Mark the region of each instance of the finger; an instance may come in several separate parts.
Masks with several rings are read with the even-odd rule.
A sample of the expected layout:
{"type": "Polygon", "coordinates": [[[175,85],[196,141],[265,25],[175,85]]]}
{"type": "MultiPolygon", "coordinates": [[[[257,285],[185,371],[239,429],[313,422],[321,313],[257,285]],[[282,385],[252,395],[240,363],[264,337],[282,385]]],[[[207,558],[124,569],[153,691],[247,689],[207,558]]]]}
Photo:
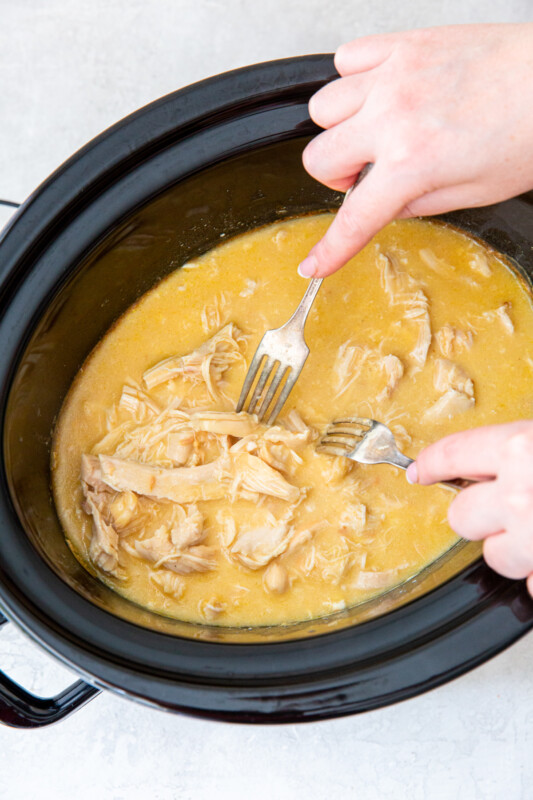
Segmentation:
{"type": "Polygon", "coordinates": [[[529,593],[532,598],[533,596],[533,574],[531,574],[527,579],[527,588],[529,593]]]}
{"type": "Polygon", "coordinates": [[[497,572],[505,577],[512,579],[520,579],[525,578],[533,572],[533,551],[528,551],[520,547],[509,533],[505,532],[488,537],[484,542],[483,553],[486,563],[497,572]]]}
{"type": "Polygon", "coordinates": [[[474,485],[458,493],[448,509],[448,520],[450,525],[459,536],[470,540],[479,540],[498,533],[505,528],[504,513],[500,495],[501,490],[496,481],[487,481],[474,485]]]}
{"type": "Polygon", "coordinates": [[[378,231],[394,218],[399,210],[404,207],[410,197],[400,192],[401,181],[396,182],[388,169],[377,162],[369,173],[341,207],[325,235],[312,249],[307,257],[299,266],[299,273],[306,277],[324,277],[337,271],[364,247],[378,231]]]}
{"type": "MultiPolygon", "coordinates": [[[[510,436],[533,428],[533,421],[523,420],[522,421],[492,426],[486,426],[453,434],[444,438],[429,446],[419,454],[416,460],[416,482],[426,485],[439,481],[469,475],[478,475],[486,478],[493,477],[497,474],[501,459],[502,448],[510,436]]],[[[414,477],[411,471],[410,478],[414,477]]]]}
{"type": "Polygon", "coordinates": [[[336,70],[343,76],[367,71],[375,68],[384,62],[389,57],[399,34],[385,34],[365,37],[360,38],[340,46],[336,51],[334,61],[336,70]]]}
{"type": "Polygon", "coordinates": [[[356,114],[364,104],[368,91],[368,82],[358,75],[334,80],[323,87],[310,98],[309,105],[309,113],[314,122],[321,127],[328,129],[356,114]]]}
{"type": "Polygon", "coordinates": [[[364,139],[355,117],[351,117],[332,128],[319,134],[310,141],[305,148],[302,155],[303,164],[308,173],[317,180],[329,186],[333,182],[357,174],[367,162],[374,162],[374,156],[373,150],[364,139]]]}

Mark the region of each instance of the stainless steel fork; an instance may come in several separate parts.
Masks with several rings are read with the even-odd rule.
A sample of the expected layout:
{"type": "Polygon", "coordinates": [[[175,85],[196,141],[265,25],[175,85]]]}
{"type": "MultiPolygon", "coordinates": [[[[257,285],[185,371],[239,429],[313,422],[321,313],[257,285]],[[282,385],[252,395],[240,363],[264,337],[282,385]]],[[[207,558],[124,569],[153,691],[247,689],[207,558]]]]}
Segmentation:
{"type": "MultiPolygon", "coordinates": [[[[386,425],[373,419],[361,417],[353,417],[333,422],[317,447],[317,451],[337,456],[343,456],[360,463],[368,464],[387,463],[405,469],[414,461],[398,450],[393,433],[386,425]]],[[[460,478],[449,481],[442,481],[441,485],[456,491],[471,485],[474,481],[460,478]]]]}
{"type": "MultiPolygon", "coordinates": [[[[304,329],[307,317],[323,279],[311,279],[304,295],[296,310],[289,320],[280,328],[267,331],[261,340],[250,364],[237,405],[237,411],[246,410],[249,414],[256,413],[260,420],[264,419],[270,409],[266,424],[272,424],[280,412],[299,376],[309,354],[309,349],[304,338],[304,329]],[[247,409],[243,407],[262,365],[262,370],[252,392],[247,409]],[[275,395],[282,386],[279,396],[275,395]]],[[[373,166],[369,163],[364,166],[353,185],[346,193],[344,202],[373,166]]]]}

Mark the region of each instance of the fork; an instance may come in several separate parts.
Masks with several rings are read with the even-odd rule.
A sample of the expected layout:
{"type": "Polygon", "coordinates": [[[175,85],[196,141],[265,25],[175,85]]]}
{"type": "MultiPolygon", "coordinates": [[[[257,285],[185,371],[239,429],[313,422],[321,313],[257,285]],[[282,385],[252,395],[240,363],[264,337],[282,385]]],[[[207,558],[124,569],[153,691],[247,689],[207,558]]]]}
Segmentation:
{"type": "MultiPolygon", "coordinates": [[[[386,463],[405,469],[414,461],[400,452],[396,444],[393,432],[383,423],[373,419],[361,417],[352,417],[342,420],[338,420],[332,423],[315,449],[319,452],[337,456],[342,456],[363,464],[371,464],[386,463]]],[[[459,478],[454,480],[440,482],[442,486],[455,490],[463,489],[475,482],[467,479],[459,478]]]]}
{"type": "MultiPolygon", "coordinates": [[[[290,319],[278,329],[269,330],[263,335],[250,364],[236,408],[237,412],[244,410],[251,414],[256,413],[260,421],[265,418],[270,407],[267,424],[272,424],[282,409],[303,368],[309,354],[309,349],[304,338],[304,328],[310,309],[324,279],[312,278],[300,303],[290,319]],[[248,407],[244,409],[245,402],[262,365],[262,370],[251,395],[248,407]],[[270,406],[285,377],[285,382],[273,406],[270,406]],[[270,378],[270,383],[264,391],[270,378]]],[[[369,171],[373,164],[368,163],[362,169],[352,187],[346,192],[344,202],[369,171]]]]}

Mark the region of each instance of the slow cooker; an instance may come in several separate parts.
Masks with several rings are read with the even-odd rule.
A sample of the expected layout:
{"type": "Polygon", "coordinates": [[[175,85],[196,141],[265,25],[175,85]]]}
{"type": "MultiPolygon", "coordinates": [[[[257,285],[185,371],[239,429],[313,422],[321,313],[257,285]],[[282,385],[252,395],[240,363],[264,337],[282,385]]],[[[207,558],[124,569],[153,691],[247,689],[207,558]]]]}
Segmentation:
{"type": "MultiPolygon", "coordinates": [[[[81,363],[115,319],[160,278],[225,238],[275,220],[339,206],[342,197],[312,180],[301,167],[301,150],[316,131],[307,114],[308,97],[336,75],[330,54],[265,63],[230,72],[173,93],[131,115],[95,139],[59,168],[17,211],[0,239],[0,405],[4,439],[0,471],[0,600],[4,616],[80,675],[80,679],[55,698],[35,698],[0,672],[0,721],[18,727],[34,727],[57,721],[106,689],[160,708],[223,720],[268,723],[314,720],[365,711],[408,698],[460,675],[508,646],[533,626],[533,603],[523,583],[507,580],[493,573],[481,560],[479,546],[462,541],[409,581],[374,600],[318,620],[280,627],[242,629],[180,623],[140,608],[111,591],[82,568],[66,544],[51,498],[49,465],[51,434],[61,403],[81,363]]],[[[533,275],[533,196],[522,196],[498,205],[450,214],[444,218],[500,250],[527,276],[533,275]]]]}

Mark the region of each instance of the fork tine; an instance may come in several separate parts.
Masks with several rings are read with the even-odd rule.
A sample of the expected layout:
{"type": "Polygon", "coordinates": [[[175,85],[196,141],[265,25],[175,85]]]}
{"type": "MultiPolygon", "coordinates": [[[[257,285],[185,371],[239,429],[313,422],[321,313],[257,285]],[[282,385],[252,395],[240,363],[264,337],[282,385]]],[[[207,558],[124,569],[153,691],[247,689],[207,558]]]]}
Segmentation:
{"type": "Polygon", "coordinates": [[[267,381],[273,370],[273,368],[276,362],[275,359],[267,355],[267,356],[257,383],[253,391],[247,410],[248,413],[253,414],[267,381]]]}
{"type": "Polygon", "coordinates": [[[298,377],[299,373],[295,375],[291,369],[284,385],[280,394],[268,419],[267,424],[272,425],[279,414],[287,399],[298,377]]]}
{"type": "Polygon", "coordinates": [[[374,420],[369,418],[355,416],[345,419],[340,419],[332,421],[332,425],[345,424],[356,424],[365,426],[369,428],[373,426],[374,420]]]}
{"type": "Polygon", "coordinates": [[[321,439],[321,443],[325,445],[330,445],[334,446],[343,447],[347,450],[353,449],[355,443],[353,439],[351,440],[336,439],[335,437],[330,435],[326,435],[321,439]]]}
{"type": "Polygon", "coordinates": [[[347,450],[338,447],[327,445],[321,443],[315,447],[316,452],[337,456],[347,457],[347,450]]]}
{"type": "Polygon", "coordinates": [[[253,357],[246,375],[239,399],[235,410],[238,412],[242,411],[247,397],[265,354],[266,353],[260,351],[260,347],[259,346],[253,357]]]}
{"type": "Polygon", "coordinates": [[[280,363],[275,374],[274,375],[258,412],[258,417],[260,421],[262,421],[274,396],[284,377],[290,371],[290,367],[285,366],[280,363]]]}
{"type": "Polygon", "coordinates": [[[349,429],[342,428],[342,423],[337,423],[339,424],[334,424],[329,427],[326,432],[326,435],[330,434],[337,435],[342,435],[360,438],[367,434],[370,430],[369,428],[357,427],[349,429]]]}

